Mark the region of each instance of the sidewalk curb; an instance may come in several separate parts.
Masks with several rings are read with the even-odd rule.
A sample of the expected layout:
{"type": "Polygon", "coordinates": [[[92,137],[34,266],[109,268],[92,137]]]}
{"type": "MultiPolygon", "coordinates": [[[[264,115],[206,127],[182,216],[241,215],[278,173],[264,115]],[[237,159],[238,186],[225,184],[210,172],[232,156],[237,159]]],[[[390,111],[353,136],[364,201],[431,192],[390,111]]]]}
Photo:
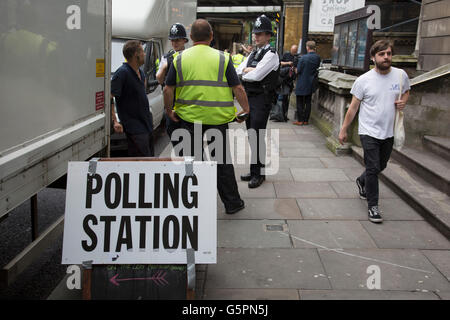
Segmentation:
{"type": "MultiPolygon", "coordinates": [[[[393,170],[388,167],[379,174],[380,179],[402,199],[405,201],[423,217],[428,222],[434,227],[443,235],[450,240],[450,216],[433,200],[424,198],[417,194],[409,190],[408,185],[404,179],[393,170]]],[[[364,165],[363,154],[363,149],[352,145],[352,156],[364,165]]]]}

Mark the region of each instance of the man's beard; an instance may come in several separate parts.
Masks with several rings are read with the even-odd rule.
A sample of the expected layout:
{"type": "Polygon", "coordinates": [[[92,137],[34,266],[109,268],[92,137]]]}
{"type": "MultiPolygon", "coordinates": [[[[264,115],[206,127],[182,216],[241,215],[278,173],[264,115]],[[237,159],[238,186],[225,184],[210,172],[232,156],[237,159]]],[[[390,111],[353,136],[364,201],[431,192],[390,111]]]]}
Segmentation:
{"type": "Polygon", "coordinates": [[[383,62],[379,64],[380,63],[376,62],[376,66],[378,70],[384,71],[389,69],[391,66],[391,62],[388,61],[386,65],[384,62],[383,62]]]}

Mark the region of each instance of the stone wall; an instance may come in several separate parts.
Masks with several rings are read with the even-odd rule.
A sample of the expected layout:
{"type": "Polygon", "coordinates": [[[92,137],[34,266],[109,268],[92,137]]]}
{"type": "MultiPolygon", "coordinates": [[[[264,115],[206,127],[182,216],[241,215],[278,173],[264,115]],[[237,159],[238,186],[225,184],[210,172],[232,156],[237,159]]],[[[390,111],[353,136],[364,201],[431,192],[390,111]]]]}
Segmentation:
{"type": "Polygon", "coordinates": [[[411,146],[421,146],[423,135],[440,136],[450,138],[450,64],[446,65],[411,80],[412,87],[407,107],[405,110],[405,127],[406,137],[405,144],[411,146]]]}

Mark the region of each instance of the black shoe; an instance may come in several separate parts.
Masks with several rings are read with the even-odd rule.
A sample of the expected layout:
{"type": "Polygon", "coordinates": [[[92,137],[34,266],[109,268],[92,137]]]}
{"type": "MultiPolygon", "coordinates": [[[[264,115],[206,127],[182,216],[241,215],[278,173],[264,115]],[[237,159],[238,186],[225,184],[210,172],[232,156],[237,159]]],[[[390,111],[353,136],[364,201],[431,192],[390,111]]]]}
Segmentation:
{"type": "Polygon", "coordinates": [[[240,203],[235,207],[229,208],[227,209],[226,207],[226,213],[229,214],[233,214],[241,210],[245,207],[245,204],[243,200],[240,200],[240,203]]]}
{"type": "Polygon", "coordinates": [[[361,199],[365,200],[367,199],[365,189],[362,185],[358,177],[356,180],[356,184],[358,188],[359,192],[359,195],[361,199]]]}
{"type": "Polygon", "coordinates": [[[368,209],[368,217],[371,222],[377,223],[381,223],[383,220],[380,213],[378,206],[373,206],[368,209]]]}
{"type": "Polygon", "coordinates": [[[264,181],[266,177],[261,175],[259,176],[252,177],[248,184],[248,187],[251,188],[256,188],[260,186],[264,181]]]}
{"type": "Polygon", "coordinates": [[[251,173],[247,173],[249,174],[241,175],[240,177],[241,181],[250,181],[252,177],[251,178],[251,173]]]}

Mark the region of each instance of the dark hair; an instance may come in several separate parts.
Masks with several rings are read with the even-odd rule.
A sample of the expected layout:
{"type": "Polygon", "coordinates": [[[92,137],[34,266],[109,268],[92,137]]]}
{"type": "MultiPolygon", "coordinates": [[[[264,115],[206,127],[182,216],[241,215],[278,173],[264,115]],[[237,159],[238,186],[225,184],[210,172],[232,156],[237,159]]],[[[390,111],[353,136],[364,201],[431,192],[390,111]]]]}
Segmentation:
{"type": "Polygon", "coordinates": [[[392,51],[392,55],[394,55],[394,46],[392,42],[388,40],[377,40],[372,46],[370,50],[370,53],[371,57],[374,57],[378,52],[386,50],[390,47],[392,51]]]}
{"type": "Polygon", "coordinates": [[[191,37],[194,42],[203,41],[205,41],[209,40],[212,33],[212,28],[210,24],[206,20],[202,19],[198,19],[192,24],[191,31],[191,37]]]}
{"type": "Polygon", "coordinates": [[[141,42],[137,40],[129,40],[124,44],[122,52],[123,52],[124,57],[128,60],[132,59],[135,54],[139,49],[141,45],[141,42]]]}

